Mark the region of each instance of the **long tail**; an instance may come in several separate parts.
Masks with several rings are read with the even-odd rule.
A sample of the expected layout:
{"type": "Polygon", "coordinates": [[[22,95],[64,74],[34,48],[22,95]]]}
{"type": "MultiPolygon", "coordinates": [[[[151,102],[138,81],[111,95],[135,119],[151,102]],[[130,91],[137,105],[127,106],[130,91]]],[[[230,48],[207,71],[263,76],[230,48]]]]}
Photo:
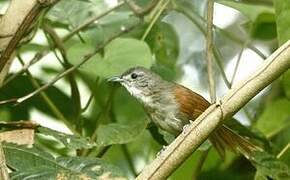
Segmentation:
{"type": "Polygon", "coordinates": [[[222,158],[226,157],[225,156],[225,150],[227,149],[233,152],[242,154],[248,159],[250,159],[254,153],[258,151],[262,151],[263,150],[259,147],[251,143],[250,141],[236,133],[226,126],[222,124],[222,126],[215,130],[209,138],[211,142],[222,158]]]}

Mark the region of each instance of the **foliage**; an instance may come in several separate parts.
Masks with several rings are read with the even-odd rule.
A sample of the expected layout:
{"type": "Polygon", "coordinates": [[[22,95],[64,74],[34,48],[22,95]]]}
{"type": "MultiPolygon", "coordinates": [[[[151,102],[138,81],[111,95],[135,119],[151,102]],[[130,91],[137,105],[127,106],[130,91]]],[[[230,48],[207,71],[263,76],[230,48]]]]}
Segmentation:
{"type": "MultiPolygon", "coordinates": [[[[49,123],[51,118],[56,122],[70,129],[71,134],[43,127],[36,128],[35,145],[29,147],[6,143],[3,143],[7,164],[11,171],[11,179],[127,179],[132,179],[152,160],[165,142],[162,138],[162,132],[152,131],[141,105],[122,88],[107,82],[107,78],[120,74],[131,67],[140,66],[150,68],[166,79],[184,83],[188,86],[201,92],[208,92],[205,55],[206,17],[206,1],[194,0],[171,0],[163,11],[162,6],[168,0],[161,0],[143,15],[136,15],[125,2],[111,12],[90,22],[90,20],[111,9],[106,0],[62,0],[46,12],[40,17],[38,30],[33,40],[20,46],[17,50],[18,57],[14,62],[21,57],[27,64],[36,53],[51,52],[40,60],[44,63],[38,63],[29,68],[29,72],[23,73],[0,88],[0,100],[22,97],[47,83],[49,79],[72,66],[77,66],[84,58],[91,57],[69,76],[64,77],[57,83],[52,85],[41,94],[34,96],[16,106],[9,104],[0,105],[0,113],[1,121],[37,120],[43,126],[49,123]],[[62,47],[57,46],[55,41],[45,28],[45,24],[54,30],[62,47]],[[40,112],[42,116],[32,116],[34,111],[40,112]],[[150,32],[145,37],[145,32],[150,32]]],[[[233,120],[228,122],[235,131],[262,145],[268,153],[257,155],[255,161],[251,161],[229,152],[223,162],[215,150],[206,144],[191,156],[170,178],[175,180],[193,176],[193,172],[204,152],[209,151],[199,175],[200,179],[289,179],[290,153],[289,149],[290,135],[290,69],[258,97],[245,106],[251,118],[244,120],[251,126],[246,127],[233,120]]],[[[227,67],[239,54],[241,49],[250,51],[263,58],[271,53],[280,45],[290,39],[290,1],[280,0],[259,0],[255,1],[215,0],[217,5],[235,9],[239,15],[230,24],[223,28],[214,26],[214,58],[219,65],[215,65],[215,78],[220,92],[226,89],[223,74],[224,69],[219,67],[227,67]]],[[[150,4],[151,0],[137,0],[137,4],[143,7],[150,4]]],[[[11,77],[18,71],[12,71],[6,79],[11,77]]],[[[9,1],[1,0],[0,6],[9,1]]],[[[227,79],[231,74],[226,72],[227,79]]],[[[247,59],[249,64],[253,60],[247,59]]],[[[243,69],[237,72],[243,73],[243,69]]],[[[2,131],[10,130],[2,128],[2,131]]]]}

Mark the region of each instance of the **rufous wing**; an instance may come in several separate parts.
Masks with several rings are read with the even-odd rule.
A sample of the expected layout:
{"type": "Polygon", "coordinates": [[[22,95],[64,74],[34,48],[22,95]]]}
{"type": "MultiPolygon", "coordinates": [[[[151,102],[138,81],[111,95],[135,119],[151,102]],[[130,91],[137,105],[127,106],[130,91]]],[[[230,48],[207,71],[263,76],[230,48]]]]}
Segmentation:
{"type": "MultiPolygon", "coordinates": [[[[224,125],[222,125],[215,130],[210,136],[209,139],[222,158],[224,158],[225,153],[225,149],[235,152],[239,152],[249,159],[252,153],[262,150],[260,148],[254,145],[249,141],[243,137],[239,135],[224,125]]],[[[174,92],[176,100],[180,103],[180,111],[187,116],[189,120],[194,120],[206,110],[210,105],[210,103],[200,95],[183,86],[179,85],[175,85],[174,92]]]]}
{"type": "Polygon", "coordinates": [[[179,103],[181,112],[187,115],[190,120],[194,120],[203,112],[210,106],[210,103],[200,95],[183,86],[179,85],[176,84],[174,88],[174,92],[176,100],[179,103]]]}

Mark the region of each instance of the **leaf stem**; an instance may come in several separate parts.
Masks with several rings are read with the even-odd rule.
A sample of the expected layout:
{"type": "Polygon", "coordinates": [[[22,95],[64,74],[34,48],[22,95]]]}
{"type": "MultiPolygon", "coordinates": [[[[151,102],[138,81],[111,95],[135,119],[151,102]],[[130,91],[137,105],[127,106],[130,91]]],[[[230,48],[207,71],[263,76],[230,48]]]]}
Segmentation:
{"type": "Polygon", "coordinates": [[[151,21],[149,25],[146,29],[145,32],[142,37],[141,40],[144,41],[147,36],[158,19],[166,7],[170,1],[171,0],[161,0],[159,4],[163,4],[160,8],[158,12],[155,15],[151,21]]]}

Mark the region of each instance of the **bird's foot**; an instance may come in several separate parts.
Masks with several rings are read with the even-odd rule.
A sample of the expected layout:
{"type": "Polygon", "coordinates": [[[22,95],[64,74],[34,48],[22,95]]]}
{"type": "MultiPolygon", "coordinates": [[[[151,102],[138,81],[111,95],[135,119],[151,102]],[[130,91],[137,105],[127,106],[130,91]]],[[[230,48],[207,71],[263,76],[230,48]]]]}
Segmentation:
{"type": "Polygon", "coordinates": [[[167,146],[163,145],[161,150],[156,154],[156,157],[162,156],[160,155],[166,150],[167,146]]]}

